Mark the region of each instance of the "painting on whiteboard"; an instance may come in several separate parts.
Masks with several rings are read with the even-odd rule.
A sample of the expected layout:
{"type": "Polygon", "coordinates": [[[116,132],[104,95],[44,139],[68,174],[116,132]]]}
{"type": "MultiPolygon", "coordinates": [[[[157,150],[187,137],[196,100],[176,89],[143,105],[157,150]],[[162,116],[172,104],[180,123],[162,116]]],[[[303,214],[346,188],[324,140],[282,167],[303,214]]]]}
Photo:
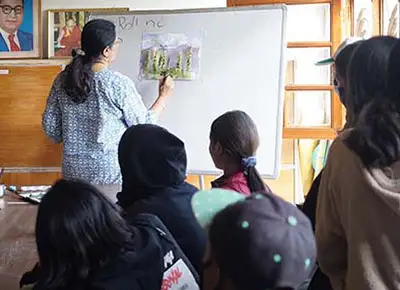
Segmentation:
{"type": "Polygon", "coordinates": [[[160,79],[166,76],[170,76],[176,80],[194,80],[198,78],[200,71],[200,63],[201,39],[200,37],[191,37],[184,34],[172,33],[155,34],[143,33],[141,44],[140,77],[142,79],[160,79]]]}

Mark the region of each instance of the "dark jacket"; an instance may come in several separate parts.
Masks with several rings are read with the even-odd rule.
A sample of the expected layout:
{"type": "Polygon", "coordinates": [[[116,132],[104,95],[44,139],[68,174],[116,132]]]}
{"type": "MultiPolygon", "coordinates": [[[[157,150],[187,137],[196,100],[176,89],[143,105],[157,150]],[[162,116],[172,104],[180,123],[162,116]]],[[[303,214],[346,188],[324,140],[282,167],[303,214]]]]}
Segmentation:
{"type": "MultiPolygon", "coordinates": [[[[90,269],[89,275],[86,280],[84,285],[80,285],[79,289],[92,290],[158,290],[163,289],[165,285],[169,283],[168,278],[169,272],[175,268],[179,267],[182,276],[181,280],[186,282],[187,289],[191,289],[198,290],[199,279],[196,272],[171,235],[166,228],[158,218],[152,215],[141,214],[131,220],[134,239],[134,243],[129,250],[122,250],[118,256],[99,267],[90,269]],[[182,271],[187,266],[188,271],[182,271]]],[[[32,271],[25,274],[21,279],[20,286],[31,284],[35,284],[40,278],[40,268],[37,264],[32,271]]],[[[37,284],[33,289],[43,290],[37,284]]],[[[58,290],[70,290],[69,286],[67,288],[58,290]]]]}
{"type": "MultiPolygon", "coordinates": [[[[323,168],[318,176],[314,180],[302,206],[302,210],[305,215],[310,219],[314,231],[315,233],[316,217],[316,213],[318,194],[320,184],[323,171],[323,168]]],[[[318,266],[315,272],[308,287],[308,290],[332,290],[332,288],[328,277],[323,273],[318,266]]]]}
{"type": "Polygon", "coordinates": [[[318,176],[314,180],[302,206],[302,210],[305,215],[310,219],[314,232],[315,232],[316,215],[316,211],[318,194],[319,187],[323,170],[322,169],[318,176]]]}
{"type": "Polygon", "coordinates": [[[158,216],[167,227],[175,238],[185,254],[197,271],[201,274],[202,262],[206,244],[205,232],[198,223],[192,211],[191,202],[193,196],[198,190],[193,186],[185,182],[187,161],[184,143],[175,136],[159,126],[146,124],[133,126],[126,131],[121,140],[119,147],[119,159],[123,180],[122,190],[117,196],[119,205],[125,210],[127,219],[133,218],[137,213],[150,213],[158,216]]]}

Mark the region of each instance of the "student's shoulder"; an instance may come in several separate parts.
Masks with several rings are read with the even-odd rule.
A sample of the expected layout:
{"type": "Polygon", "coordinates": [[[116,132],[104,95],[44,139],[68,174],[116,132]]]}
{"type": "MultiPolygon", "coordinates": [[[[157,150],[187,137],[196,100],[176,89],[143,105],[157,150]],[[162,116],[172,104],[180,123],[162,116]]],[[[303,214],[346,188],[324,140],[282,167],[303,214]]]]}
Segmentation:
{"type": "Polygon", "coordinates": [[[349,149],[345,143],[346,138],[348,137],[351,132],[350,130],[346,130],[339,134],[337,138],[335,139],[330,147],[329,151],[329,155],[333,155],[337,157],[342,157],[339,159],[345,159],[345,160],[349,157],[354,155],[354,153],[349,149]]]}
{"type": "Polygon", "coordinates": [[[132,214],[127,218],[130,225],[138,227],[164,227],[164,225],[160,219],[155,215],[147,213],[139,213],[135,214],[132,214]]]}
{"type": "Polygon", "coordinates": [[[190,195],[193,195],[199,191],[199,189],[193,185],[187,182],[185,182],[183,186],[183,187],[185,191],[186,192],[190,195]]]}
{"type": "Polygon", "coordinates": [[[345,132],[338,136],[333,142],[330,148],[326,166],[327,172],[333,172],[337,175],[345,174],[351,170],[355,170],[361,166],[358,156],[346,145],[345,141],[347,136],[349,132],[345,132]],[[344,167],[347,170],[343,170],[344,167]]]}

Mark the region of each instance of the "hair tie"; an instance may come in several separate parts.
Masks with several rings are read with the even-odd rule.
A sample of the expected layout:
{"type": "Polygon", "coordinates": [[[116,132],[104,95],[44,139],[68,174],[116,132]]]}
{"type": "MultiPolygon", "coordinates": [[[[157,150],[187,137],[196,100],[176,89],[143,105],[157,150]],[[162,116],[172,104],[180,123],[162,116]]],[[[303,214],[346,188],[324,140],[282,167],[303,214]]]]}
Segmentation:
{"type": "Polygon", "coordinates": [[[256,157],[254,156],[249,156],[251,157],[243,158],[242,159],[242,165],[243,165],[245,169],[247,169],[251,167],[255,167],[257,163],[256,157]]]}
{"type": "Polygon", "coordinates": [[[86,55],[84,51],[82,49],[78,48],[73,50],[72,51],[72,55],[73,57],[80,56],[84,56],[86,55]]]}

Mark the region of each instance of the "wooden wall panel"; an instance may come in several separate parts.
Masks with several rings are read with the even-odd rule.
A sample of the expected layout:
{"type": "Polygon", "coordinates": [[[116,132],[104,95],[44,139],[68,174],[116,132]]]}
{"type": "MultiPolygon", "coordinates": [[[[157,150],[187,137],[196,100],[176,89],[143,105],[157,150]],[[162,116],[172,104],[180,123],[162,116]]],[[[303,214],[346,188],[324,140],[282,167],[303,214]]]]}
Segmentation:
{"type": "Polygon", "coordinates": [[[61,172],[42,172],[38,173],[5,173],[2,180],[2,183],[9,185],[23,186],[38,185],[51,185],[57,180],[61,178],[61,172]]]}
{"type": "Polygon", "coordinates": [[[30,167],[53,166],[60,166],[61,162],[61,146],[52,144],[50,140],[44,135],[41,125],[41,117],[51,85],[56,76],[61,71],[61,66],[12,66],[8,67],[0,67],[0,69],[9,71],[9,73],[0,75],[0,167],[30,167]]]}

